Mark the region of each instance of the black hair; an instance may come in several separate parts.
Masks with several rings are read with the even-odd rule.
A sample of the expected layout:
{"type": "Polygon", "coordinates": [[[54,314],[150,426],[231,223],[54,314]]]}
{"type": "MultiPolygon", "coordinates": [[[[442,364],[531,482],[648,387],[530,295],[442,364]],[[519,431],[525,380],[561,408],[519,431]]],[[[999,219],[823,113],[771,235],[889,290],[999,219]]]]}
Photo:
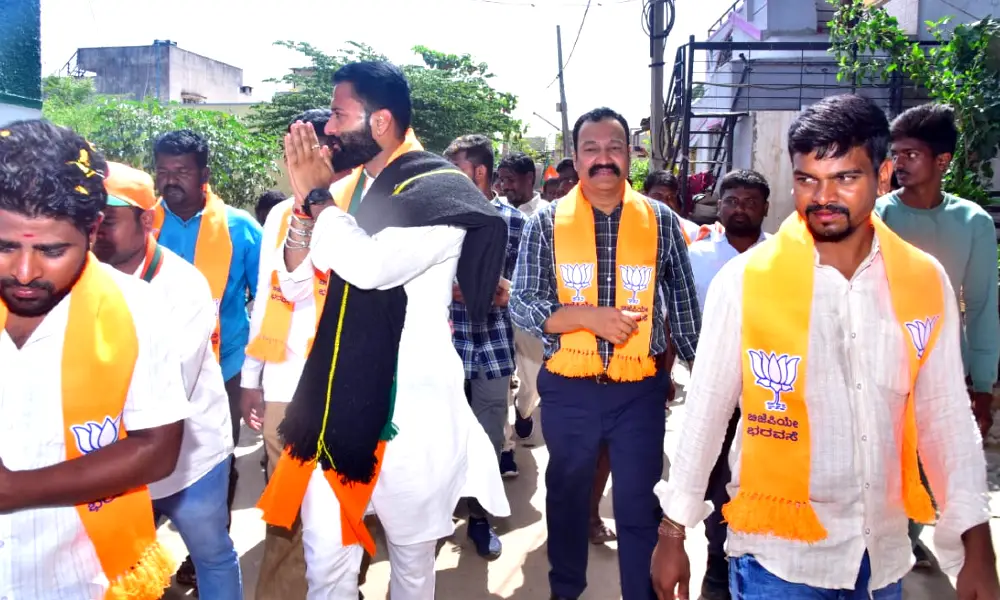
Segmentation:
{"type": "Polygon", "coordinates": [[[876,172],[887,156],[889,142],[889,124],[883,111],[872,100],[853,94],[845,94],[825,98],[805,109],[790,126],[788,132],[788,150],[790,155],[815,153],[818,159],[844,157],[852,148],[863,147],[868,154],[876,172]]]}
{"type": "Polygon", "coordinates": [[[560,178],[551,178],[549,179],[544,181],[543,184],[543,189],[550,186],[551,185],[557,186],[561,184],[560,178]]]}
{"type": "Polygon", "coordinates": [[[945,104],[929,103],[909,109],[898,116],[891,124],[891,139],[895,141],[902,138],[910,138],[918,140],[930,147],[935,156],[943,154],[954,154],[958,139],[958,132],[955,122],[954,109],[950,106],[945,104]]]}
{"type": "Polygon", "coordinates": [[[650,192],[653,187],[660,186],[667,187],[676,193],[679,189],[679,183],[676,176],[671,172],[663,169],[650,172],[647,176],[644,182],[643,189],[644,193],[650,192]]]}
{"type": "Polygon", "coordinates": [[[174,156],[194,155],[197,167],[202,170],[208,166],[209,148],[207,143],[200,135],[189,129],[183,129],[162,134],[154,143],[154,157],[161,155],[174,156]]]}
{"type": "Polygon", "coordinates": [[[599,122],[608,119],[615,119],[623,126],[627,142],[630,130],[626,119],[619,113],[607,107],[601,107],[592,110],[582,115],[576,122],[573,129],[573,144],[574,150],[578,149],[578,143],[579,133],[583,125],[588,122],[599,122]]]}
{"type": "Polygon", "coordinates": [[[0,127],[0,209],[32,218],[51,218],[69,221],[85,235],[91,232],[107,202],[107,193],[103,182],[108,170],[107,162],[86,140],[70,129],[55,125],[45,120],[23,120],[0,127]]]}
{"type": "Polygon", "coordinates": [[[475,134],[458,137],[452,142],[444,152],[444,156],[449,159],[453,159],[459,154],[463,154],[467,160],[477,166],[485,166],[488,173],[493,174],[494,170],[494,159],[493,145],[490,139],[483,135],[475,134]]]}
{"type": "Polygon", "coordinates": [[[575,165],[573,159],[569,157],[565,157],[559,161],[556,167],[556,171],[562,176],[564,171],[568,170],[572,171],[574,175],[576,174],[575,165]]]}
{"type": "Polygon", "coordinates": [[[754,189],[759,191],[762,195],[764,201],[768,200],[770,193],[770,188],[765,177],[758,172],[751,170],[739,169],[727,173],[720,181],[718,194],[721,198],[728,190],[737,188],[754,189]]]}
{"type": "Polygon", "coordinates": [[[270,190],[263,193],[258,199],[255,208],[255,214],[267,213],[277,205],[286,200],[287,196],[279,190],[270,190]]]}
{"type": "Polygon", "coordinates": [[[536,171],[534,162],[530,157],[523,153],[519,152],[515,152],[507,155],[501,160],[497,168],[498,171],[505,168],[510,170],[519,175],[529,174],[535,175],[536,171]]]}
{"type": "Polygon", "coordinates": [[[289,124],[287,131],[291,132],[291,127],[294,123],[299,121],[312,125],[316,133],[317,137],[322,137],[326,135],[324,130],[332,114],[331,109],[310,109],[294,117],[289,124]]]}
{"type": "Polygon", "coordinates": [[[410,128],[412,120],[412,105],[409,85],[401,69],[392,63],[381,61],[354,62],[343,66],[334,73],[332,80],[334,86],[343,83],[350,83],[368,114],[384,109],[389,111],[397,127],[397,132],[401,137],[410,128]]]}

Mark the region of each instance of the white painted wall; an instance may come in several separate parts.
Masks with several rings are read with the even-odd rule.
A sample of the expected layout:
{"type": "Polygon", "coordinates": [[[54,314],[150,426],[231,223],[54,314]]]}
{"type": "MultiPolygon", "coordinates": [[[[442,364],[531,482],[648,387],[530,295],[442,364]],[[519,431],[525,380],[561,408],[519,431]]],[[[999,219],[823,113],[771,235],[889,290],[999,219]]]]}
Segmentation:
{"type": "Polygon", "coordinates": [[[0,127],[17,120],[33,119],[41,117],[41,110],[26,108],[16,105],[0,103],[0,127]]]}
{"type": "MultiPolygon", "coordinates": [[[[791,163],[787,148],[787,133],[790,125],[799,113],[795,111],[761,111],[751,113],[750,117],[752,129],[751,169],[760,172],[768,181],[771,191],[769,213],[763,224],[764,231],[774,233],[787,216],[794,212],[794,199],[791,193],[793,182],[791,163]]],[[[742,166],[734,163],[734,167],[738,168],[742,166]]]]}

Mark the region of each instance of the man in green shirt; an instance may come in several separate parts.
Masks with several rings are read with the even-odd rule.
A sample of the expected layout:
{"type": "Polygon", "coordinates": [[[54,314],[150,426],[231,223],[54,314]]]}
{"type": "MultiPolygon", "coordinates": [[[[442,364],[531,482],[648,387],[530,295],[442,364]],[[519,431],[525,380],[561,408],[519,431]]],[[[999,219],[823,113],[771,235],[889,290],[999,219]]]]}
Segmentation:
{"type": "MultiPolygon", "coordinates": [[[[951,162],[958,138],[952,107],[940,104],[926,104],[906,111],[894,120],[891,127],[891,155],[900,188],[877,200],[875,211],[892,229],[907,241],[934,256],[943,266],[965,307],[962,346],[965,373],[971,382],[970,393],[974,413],[984,438],[992,425],[991,406],[993,388],[1000,360],[1000,314],[998,310],[998,283],[996,231],[991,216],[977,204],[942,191],[941,181],[951,162]]],[[[921,528],[915,524],[910,527],[917,567],[931,566],[924,548],[915,542],[921,528]]]]}

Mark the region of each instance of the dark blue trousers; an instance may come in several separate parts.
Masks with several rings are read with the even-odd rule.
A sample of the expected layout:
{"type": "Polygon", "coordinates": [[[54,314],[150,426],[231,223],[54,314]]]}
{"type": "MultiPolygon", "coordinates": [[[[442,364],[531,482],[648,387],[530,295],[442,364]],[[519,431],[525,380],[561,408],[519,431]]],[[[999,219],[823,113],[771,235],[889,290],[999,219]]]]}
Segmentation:
{"type": "Polygon", "coordinates": [[[662,477],[666,398],[670,375],[663,369],[655,376],[635,383],[599,383],[593,379],[572,379],[553,374],[543,367],[537,379],[538,392],[545,401],[541,412],[542,426],[549,456],[546,472],[546,518],[548,533],[549,582],[552,594],[575,599],[585,590],[589,547],[588,533],[590,494],[595,478],[596,465],[601,442],[607,443],[611,464],[621,586],[623,600],[656,600],[650,577],[650,564],[662,512],[652,489],[662,477]]]}

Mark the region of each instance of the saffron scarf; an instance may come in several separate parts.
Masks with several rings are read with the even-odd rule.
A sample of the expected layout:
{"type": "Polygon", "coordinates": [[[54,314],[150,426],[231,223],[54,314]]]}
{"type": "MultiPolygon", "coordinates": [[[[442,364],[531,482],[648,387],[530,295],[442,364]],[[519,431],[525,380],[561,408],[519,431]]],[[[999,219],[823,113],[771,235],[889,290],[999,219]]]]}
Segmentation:
{"type": "MultiPolygon", "coordinates": [[[[638,381],[656,373],[656,365],[650,354],[653,310],[657,277],[658,222],[648,199],[626,186],[617,238],[616,265],[614,274],[617,281],[615,304],[620,310],[642,314],[637,330],[625,343],[616,346],[607,369],[607,376],[616,381],[638,381]]],[[[596,237],[593,209],[578,185],[557,204],[554,217],[554,240],[558,301],[564,305],[598,306],[597,260],[596,237]]],[[[546,363],[550,371],[568,377],[587,377],[605,373],[596,335],[584,329],[562,334],[559,349],[546,363]]]]}
{"type": "MultiPolygon", "coordinates": [[[[206,184],[204,190],[206,201],[205,207],[202,212],[193,265],[207,278],[216,308],[216,326],[211,338],[212,346],[216,359],[220,360],[221,327],[219,317],[220,308],[228,280],[233,253],[233,246],[228,227],[228,220],[225,203],[213,192],[210,186],[206,184]]],[[[154,234],[158,237],[163,226],[166,214],[161,199],[154,210],[154,234]]]]}
{"type": "MultiPolygon", "coordinates": [[[[121,419],[138,352],[138,344],[132,315],[118,286],[93,255],[88,255],[84,271],[70,294],[68,323],[66,328],[61,370],[62,416],[67,461],[102,449],[128,436],[121,419]]],[[[98,499],[76,507],[85,530],[110,585],[104,600],[150,600],[160,598],[168,586],[175,566],[169,552],[157,542],[151,499],[146,488],[141,487],[110,498],[98,499]]],[[[0,301],[0,331],[5,326],[8,314],[6,306],[0,301]]]]}
{"type": "MultiPolygon", "coordinates": [[[[343,545],[360,544],[372,555],[375,543],[362,520],[379,477],[385,448],[395,433],[392,419],[399,341],[406,315],[407,299],[403,286],[385,290],[359,290],[331,272],[329,292],[333,301],[325,303],[314,346],[279,431],[287,446],[258,505],[268,524],[290,528],[298,513],[312,474],[319,464],[340,503],[343,545]]],[[[467,230],[457,271],[472,319],[486,320],[504,260],[506,232],[504,221],[468,178],[442,158],[422,151],[404,153],[378,175],[357,214],[358,225],[371,236],[388,227],[457,226],[467,230]]]]}
{"type": "MultiPolygon", "coordinates": [[[[294,311],[294,303],[287,300],[282,293],[276,270],[271,272],[270,293],[266,301],[264,316],[260,331],[248,345],[246,351],[248,355],[265,362],[280,363],[286,360],[287,341],[294,311]]],[[[325,303],[329,281],[328,274],[314,270],[313,285],[313,297],[315,305],[317,326],[325,303]]],[[[276,241],[276,250],[281,248],[288,231],[293,209],[290,205],[282,217],[282,223],[276,241]]],[[[306,350],[306,357],[312,348],[313,338],[309,339],[306,350]]],[[[346,211],[347,207],[338,202],[337,206],[346,211]]],[[[341,195],[341,200],[346,196],[341,195]]]]}
{"type": "MultiPolygon", "coordinates": [[[[738,495],[722,509],[729,528],[743,533],[766,535],[803,542],[815,542],[826,538],[827,533],[810,502],[810,425],[808,415],[808,382],[806,378],[816,246],[805,222],[795,213],[785,221],[776,235],[756,249],[746,264],[743,283],[742,366],[743,381],[741,407],[745,428],[738,495]],[[775,457],[780,457],[781,468],[775,468],[775,457]]],[[[938,272],[929,257],[901,239],[873,214],[870,219],[879,243],[893,308],[907,348],[910,384],[903,417],[900,461],[903,503],[909,518],[924,523],[933,521],[935,513],[929,497],[920,479],[917,457],[917,433],[914,406],[914,386],[921,367],[936,343],[944,310],[944,296],[938,272]]]]}
{"type": "Polygon", "coordinates": [[[724,229],[720,223],[717,222],[712,225],[703,225],[698,228],[693,239],[681,225],[680,229],[687,245],[689,246],[693,243],[708,238],[713,233],[724,233],[724,229]]]}

